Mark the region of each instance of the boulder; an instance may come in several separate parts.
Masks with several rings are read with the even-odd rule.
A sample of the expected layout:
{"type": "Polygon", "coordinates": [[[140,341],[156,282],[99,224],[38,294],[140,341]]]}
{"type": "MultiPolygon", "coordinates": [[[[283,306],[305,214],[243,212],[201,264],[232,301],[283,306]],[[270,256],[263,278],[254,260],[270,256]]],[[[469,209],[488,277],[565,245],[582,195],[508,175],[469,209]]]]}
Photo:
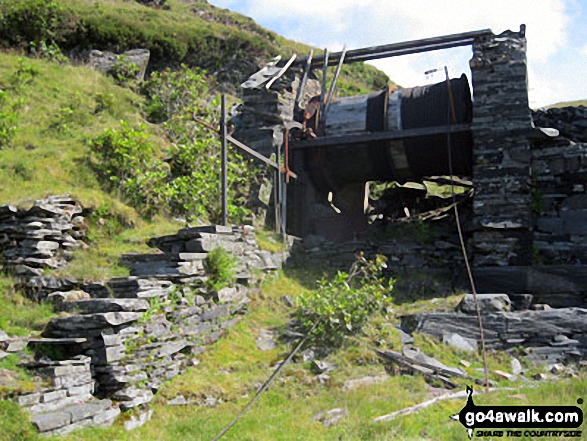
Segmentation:
{"type": "Polygon", "coordinates": [[[87,63],[89,67],[107,74],[116,74],[120,73],[124,75],[124,72],[119,72],[120,70],[125,71],[135,79],[140,80],[144,79],[145,74],[150,57],[150,52],[146,49],[132,49],[121,54],[117,54],[107,51],[91,50],[87,56],[87,63]],[[123,69],[118,69],[121,65],[123,69]]]}
{"type": "Polygon", "coordinates": [[[473,351],[477,350],[477,341],[474,339],[463,337],[457,333],[446,332],[448,333],[443,333],[443,343],[447,344],[456,348],[460,350],[469,351],[473,351]]]}
{"type": "MultiPolygon", "coordinates": [[[[511,310],[511,300],[507,294],[477,294],[477,300],[481,313],[505,312],[511,310]]],[[[457,306],[456,310],[468,314],[476,314],[476,307],[475,296],[472,294],[466,294],[457,306]]]]}

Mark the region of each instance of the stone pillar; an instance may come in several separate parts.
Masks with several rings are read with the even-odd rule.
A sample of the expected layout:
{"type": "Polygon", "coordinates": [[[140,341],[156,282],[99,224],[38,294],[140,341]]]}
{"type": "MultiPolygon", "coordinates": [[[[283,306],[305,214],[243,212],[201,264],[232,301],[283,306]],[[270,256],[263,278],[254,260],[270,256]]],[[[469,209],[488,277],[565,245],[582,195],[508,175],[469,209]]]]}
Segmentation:
{"type": "Polygon", "coordinates": [[[265,89],[265,84],[255,89],[244,89],[242,110],[237,123],[234,137],[245,143],[250,147],[267,157],[274,153],[276,146],[281,146],[283,139],[283,128],[286,122],[293,121],[294,113],[294,104],[298,88],[300,84],[300,76],[298,72],[292,70],[273,84],[269,90],[265,89]]]}
{"type": "Polygon", "coordinates": [[[531,223],[531,165],[530,144],[527,138],[527,132],[533,126],[528,101],[525,26],[521,25],[520,32],[507,31],[499,35],[478,39],[473,46],[474,55],[470,62],[473,84],[473,120],[474,151],[473,181],[475,186],[474,209],[473,261],[476,266],[494,266],[527,265],[531,263],[532,249],[531,223]]]}
{"type": "MultiPolygon", "coordinates": [[[[283,145],[283,136],[285,124],[294,120],[295,108],[295,101],[301,82],[303,72],[299,69],[292,68],[267,90],[264,85],[256,89],[244,89],[242,110],[238,117],[234,119],[235,127],[234,137],[265,156],[270,157],[278,146],[283,145]]],[[[292,204],[287,211],[296,213],[296,217],[307,211],[301,208],[295,211],[292,206],[306,205],[304,191],[305,186],[313,187],[307,176],[300,168],[292,170],[298,174],[298,178],[288,187],[289,191],[288,202],[292,204]]],[[[304,96],[300,100],[303,107],[311,97],[320,93],[320,84],[314,79],[309,79],[306,85],[304,96]]],[[[290,219],[288,231],[296,230],[295,225],[299,223],[301,219],[290,219]]],[[[274,217],[270,214],[266,218],[266,224],[272,225],[274,217]]],[[[269,175],[265,177],[272,182],[273,178],[269,175]]]]}

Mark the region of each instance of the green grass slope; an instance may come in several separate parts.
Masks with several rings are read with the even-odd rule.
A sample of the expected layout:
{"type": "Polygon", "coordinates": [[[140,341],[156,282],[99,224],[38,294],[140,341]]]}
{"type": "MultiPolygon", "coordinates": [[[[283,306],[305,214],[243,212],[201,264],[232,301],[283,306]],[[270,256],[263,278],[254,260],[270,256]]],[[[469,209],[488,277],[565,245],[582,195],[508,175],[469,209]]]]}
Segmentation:
{"type": "Polygon", "coordinates": [[[587,99],[582,100],[570,101],[556,103],[545,107],[549,108],[555,108],[570,107],[587,106],[587,99]]]}
{"type": "MultiPolygon", "coordinates": [[[[41,60],[0,53],[0,83],[14,101],[19,101],[21,105],[13,112],[16,116],[16,132],[11,144],[0,149],[0,203],[18,203],[52,194],[70,193],[84,204],[96,206],[107,204],[114,206],[131,218],[135,216],[133,211],[102,190],[88,162],[89,149],[86,140],[106,129],[119,127],[119,121],[123,119],[136,124],[142,121],[139,110],[142,98],[128,90],[115,85],[113,81],[102,74],[85,68],[58,64],[41,60]]],[[[157,142],[153,129],[153,139],[157,142]]]]}
{"type": "MultiPolygon", "coordinates": [[[[44,41],[57,43],[65,52],[87,49],[111,50],[118,52],[135,48],[148,48],[151,52],[150,70],[160,70],[165,67],[177,67],[181,63],[205,69],[220,82],[227,82],[236,86],[258,69],[259,65],[279,54],[287,58],[294,52],[301,56],[309,53],[310,47],[284,38],[259,26],[251,19],[240,14],[213,6],[204,1],[194,0],[168,0],[166,9],[154,9],[129,0],[55,0],[45,1],[45,6],[38,6],[45,0],[25,0],[16,3],[9,0],[0,0],[0,15],[4,15],[4,20],[0,20],[0,44],[9,47],[27,47],[31,41],[44,41]],[[49,34],[42,29],[48,22],[49,34]],[[47,18],[40,24],[39,15],[47,18]]],[[[361,63],[344,67],[340,82],[342,92],[365,92],[384,87],[389,80],[385,74],[373,67],[361,63]]]]}

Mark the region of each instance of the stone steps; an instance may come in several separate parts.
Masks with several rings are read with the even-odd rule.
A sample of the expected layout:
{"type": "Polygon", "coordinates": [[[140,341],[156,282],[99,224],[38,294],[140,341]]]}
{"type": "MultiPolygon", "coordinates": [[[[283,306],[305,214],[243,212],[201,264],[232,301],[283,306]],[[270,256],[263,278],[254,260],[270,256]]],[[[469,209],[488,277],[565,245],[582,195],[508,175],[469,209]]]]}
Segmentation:
{"type": "Polygon", "coordinates": [[[148,310],[150,305],[148,301],[141,299],[126,299],[107,298],[103,299],[93,299],[67,302],[61,303],[61,310],[69,312],[76,312],[82,314],[107,313],[110,312],[143,312],[148,310]]]}

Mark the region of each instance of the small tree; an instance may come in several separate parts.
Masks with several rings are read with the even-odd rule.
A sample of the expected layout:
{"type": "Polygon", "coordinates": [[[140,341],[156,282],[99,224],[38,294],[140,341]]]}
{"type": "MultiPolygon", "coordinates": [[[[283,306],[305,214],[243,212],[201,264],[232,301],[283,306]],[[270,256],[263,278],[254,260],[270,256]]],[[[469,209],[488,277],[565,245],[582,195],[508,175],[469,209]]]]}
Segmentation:
{"type": "Polygon", "coordinates": [[[364,326],[371,315],[386,308],[392,300],[390,294],[396,280],[384,278],[382,271],[386,266],[386,257],[379,255],[372,261],[366,260],[361,252],[348,273],[339,271],[333,280],[321,279],[317,290],[310,292],[299,297],[296,315],[299,322],[306,331],[312,329],[313,325],[318,322],[310,337],[315,342],[336,346],[341,344],[345,336],[359,331],[364,326]]]}

